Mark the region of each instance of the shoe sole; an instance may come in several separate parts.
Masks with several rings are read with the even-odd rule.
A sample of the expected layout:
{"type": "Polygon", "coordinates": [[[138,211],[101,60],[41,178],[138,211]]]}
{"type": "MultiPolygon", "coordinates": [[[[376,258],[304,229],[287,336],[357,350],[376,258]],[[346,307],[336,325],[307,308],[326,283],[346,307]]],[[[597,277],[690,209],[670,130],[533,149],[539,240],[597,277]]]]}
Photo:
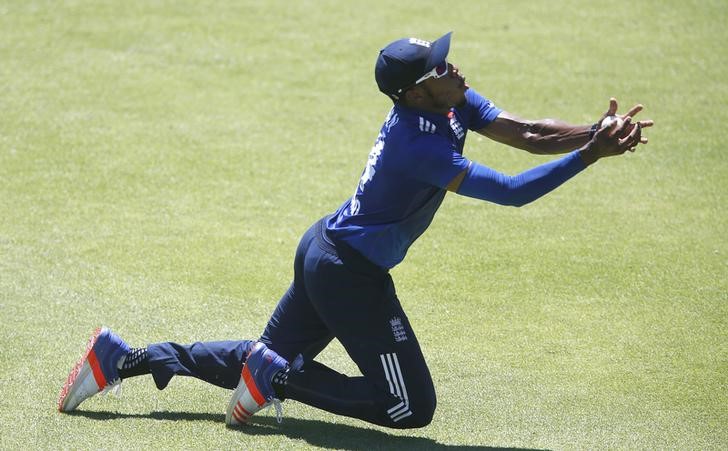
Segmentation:
{"type": "Polygon", "coordinates": [[[260,392],[246,363],[243,367],[241,374],[241,378],[231,398],[226,411],[226,425],[233,426],[244,424],[248,421],[251,416],[266,406],[267,404],[265,399],[260,392]]]}
{"type": "Polygon", "coordinates": [[[106,380],[102,372],[93,348],[97,341],[99,336],[105,331],[105,328],[97,328],[89,340],[85,351],[83,355],[77,362],[69,374],[67,380],[60,391],[57,404],[59,412],[69,412],[74,410],[80,403],[80,402],[74,406],[69,406],[69,401],[75,398],[75,395],[81,390],[91,391],[94,387],[97,394],[106,384],[106,380]],[[77,380],[81,383],[76,384],[77,380]]]}

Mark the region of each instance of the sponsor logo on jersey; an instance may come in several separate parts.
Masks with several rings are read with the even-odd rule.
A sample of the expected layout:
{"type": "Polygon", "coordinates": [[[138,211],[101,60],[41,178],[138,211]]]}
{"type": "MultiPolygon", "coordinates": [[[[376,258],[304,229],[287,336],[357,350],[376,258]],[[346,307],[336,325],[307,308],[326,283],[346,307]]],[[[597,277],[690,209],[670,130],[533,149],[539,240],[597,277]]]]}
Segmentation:
{"type": "Polygon", "coordinates": [[[436,130],[436,126],[434,124],[427,120],[422,117],[419,117],[419,128],[421,131],[430,133],[434,134],[436,130]]]}
{"type": "Polygon", "coordinates": [[[451,113],[450,118],[450,126],[453,132],[457,138],[458,140],[462,140],[465,135],[465,132],[462,126],[457,119],[456,115],[451,113]]]}

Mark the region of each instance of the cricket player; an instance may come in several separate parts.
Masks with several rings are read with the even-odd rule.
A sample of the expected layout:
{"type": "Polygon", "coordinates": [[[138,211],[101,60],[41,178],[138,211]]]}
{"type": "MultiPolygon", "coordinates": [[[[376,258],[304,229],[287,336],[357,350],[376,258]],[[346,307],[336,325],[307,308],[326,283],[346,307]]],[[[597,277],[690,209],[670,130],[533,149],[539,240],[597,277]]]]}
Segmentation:
{"type": "Polygon", "coordinates": [[[200,342],[185,346],[167,341],[133,349],[108,328],[96,329],[85,353],[69,375],[57,401],[59,410],[66,413],[94,394],[114,387],[127,378],[150,373],[158,389],[164,389],[175,375],[191,376],[233,391],[226,413],[227,425],[241,425],[262,408],[274,404],[280,420],[282,400],[292,399],[330,412],[393,428],[418,428],[431,423],[436,406],[435,387],[414,330],[398,298],[389,270],[404,260],[409,247],[427,229],[448,191],[502,205],[521,206],[542,197],[602,158],[622,154],[648,142],[641,131],[654,123],[632,119],[643,108],[639,104],[604,128],[605,117],[617,115],[617,100],[611,99],[607,113],[593,125],[570,125],[553,119],[527,121],[500,109],[469,86],[457,66],[448,61],[451,32],[432,42],[413,38],[394,41],[381,50],[376,60],[375,77],[379,89],[395,103],[383,123],[352,196],[334,212],[315,222],[304,234],[295,253],[293,281],[277,305],[261,336],[256,340],[200,342]],[[566,154],[515,176],[505,175],[465,157],[462,150],[469,131],[535,154],[566,154]],[[317,361],[316,356],[336,337],[361,371],[361,377],[341,374],[317,361]]]}

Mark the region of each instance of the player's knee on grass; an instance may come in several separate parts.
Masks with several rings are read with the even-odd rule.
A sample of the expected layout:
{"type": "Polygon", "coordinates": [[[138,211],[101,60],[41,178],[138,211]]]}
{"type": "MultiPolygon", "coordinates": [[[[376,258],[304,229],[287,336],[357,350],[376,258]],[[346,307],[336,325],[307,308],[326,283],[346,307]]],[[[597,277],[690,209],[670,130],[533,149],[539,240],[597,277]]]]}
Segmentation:
{"type": "Polygon", "coordinates": [[[431,395],[423,398],[418,404],[412,407],[415,409],[413,412],[413,418],[411,427],[414,428],[424,427],[430,424],[433,418],[436,408],[436,398],[434,390],[431,395]]]}
{"type": "Polygon", "coordinates": [[[420,428],[429,425],[433,418],[437,403],[434,388],[431,390],[424,390],[418,393],[409,393],[409,399],[394,406],[389,405],[386,409],[386,415],[389,420],[389,427],[400,429],[420,428]]]}

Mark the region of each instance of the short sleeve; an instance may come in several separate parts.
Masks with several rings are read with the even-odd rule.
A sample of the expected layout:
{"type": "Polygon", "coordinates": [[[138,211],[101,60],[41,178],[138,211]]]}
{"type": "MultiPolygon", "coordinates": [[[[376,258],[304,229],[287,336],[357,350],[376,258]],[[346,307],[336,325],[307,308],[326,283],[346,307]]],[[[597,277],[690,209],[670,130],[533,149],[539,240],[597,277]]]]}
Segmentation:
{"type": "Polygon", "coordinates": [[[475,131],[483,128],[495,120],[502,110],[498,108],[489,100],[485,98],[471,88],[467,90],[465,94],[466,98],[466,105],[461,108],[464,121],[468,129],[475,131]]]}
{"type": "Polygon", "coordinates": [[[450,142],[438,135],[427,135],[423,134],[414,138],[408,147],[409,159],[411,163],[408,173],[414,178],[421,181],[444,189],[458,175],[464,170],[468,168],[469,161],[456,151],[450,142]]]}

